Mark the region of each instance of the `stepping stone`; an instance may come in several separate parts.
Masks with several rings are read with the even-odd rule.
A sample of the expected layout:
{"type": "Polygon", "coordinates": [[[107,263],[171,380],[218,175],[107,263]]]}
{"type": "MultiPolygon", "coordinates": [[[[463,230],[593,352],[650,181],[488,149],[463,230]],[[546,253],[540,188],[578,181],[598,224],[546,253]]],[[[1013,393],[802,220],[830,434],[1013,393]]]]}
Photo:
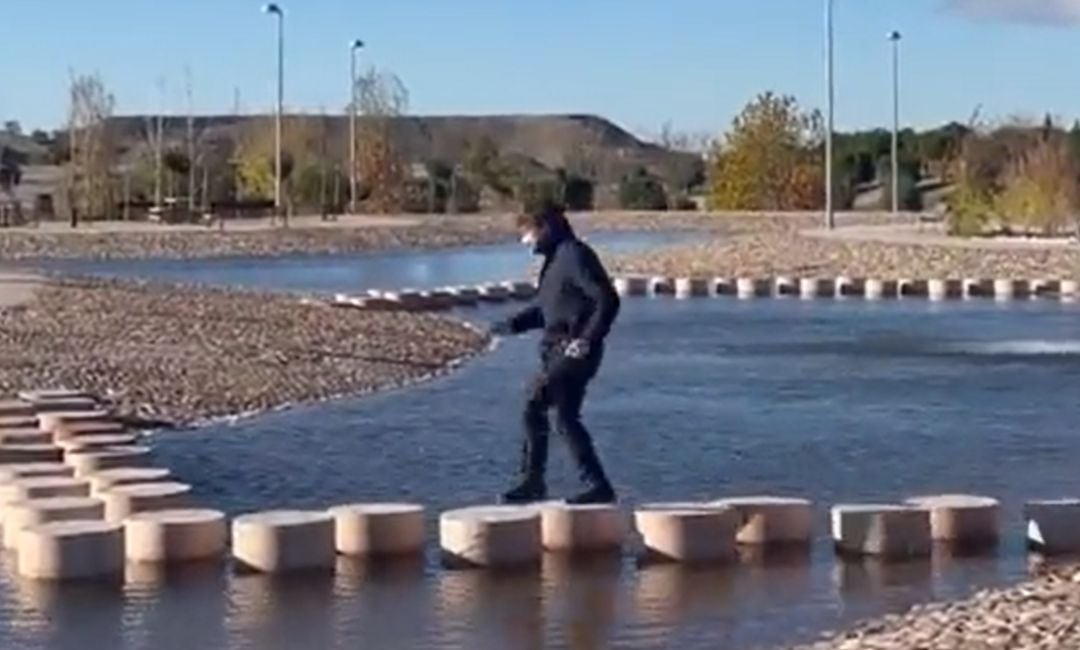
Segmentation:
{"type": "Polygon", "coordinates": [[[21,391],[17,394],[19,399],[29,403],[33,403],[43,401],[53,401],[69,399],[93,399],[92,395],[86,392],[73,389],[62,389],[42,389],[21,391]]]}
{"type": "Polygon", "coordinates": [[[0,465],[18,463],[57,462],[63,460],[63,450],[53,444],[0,444],[0,465]]]}
{"type": "Polygon", "coordinates": [[[149,460],[151,452],[150,448],[141,446],[124,446],[90,450],[77,450],[64,454],[64,462],[74,468],[76,477],[82,477],[91,475],[102,470],[123,467],[135,467],[144,466],[149,460]]]}
{"type": "Polygon", "coordinates": [[[78,437],[84,435],[94,435],[120,433],[124,433],[127,429],[123,423],[114,420],[106,421],[72,422],[66,422],[56,425],[52,431],[53,440],[58,441],[78,437]]]}
{"type": "Polygon", "coordinates": [[[833,537],[838,553],[848,555],[872,555],[890,559],[902,559],[930,555],[932,543],[929,511],[920,508],[896,505],[861,504],[857,505],[838,505],[833,507],[831,513],[833,537]]]}
{"type": "Polygon", "coordinates": [[[740,522],[736,537],[736,543],[751,545],[796,544],[808,544],[812,541],[813,519],[812,503],[806,499],[766,496],[751,496],[721,499],[713,503],[734,509],[738,516],[740,522]]]}
{"type": "Polygon", "coordinates": [[[1028,502],[1023,510],[1027,526],[1027,538],[1030,546],[1046,554],[1073,554],[1080,553],[1080,499],[1063,499],[1059,500],[1041,500],[1028,502]]]}
{"type": "Polygon", "coordinates": [[[742,277],[735,280],[737,298],[745,299],[770,296],[772,285],[768,280],[742,277]]]}
{"type": "Polygon", "coordinates": [[[653,559],[686,563],[713,563],[728,562],[734,559],[736,552],[735,539],[739,523],[739,516],[733,508],[703,503],[663,503],[643,505],[635,511],[635,525],[644,542],[647,555],[653,559]]]}
{"type": "Polygon", "coordinates": [[[227,549],[228,530],[224,513],[215,510],[199,509],[170,509],[133,514],[124,521],[124,531],[126,558],[132,562],[149,563],[176,563],[222,559],[227,549]]]}
{"type": "Polygon", "coordinates": [[[26,527],[58,521],[85,520],[102,520],[104,513],[104,505],[100,500],[86,497],[54,497],[50,498],[38,498],[10,503],[5,507],[3,519],[3,544],[6,549],[17,549],[20,534],[26,527]]]}
{"type": "Polygon", "coordinates": [[[504,282],[501,286],[505,287],[512,298],[519,300],[527,300],[532,298],[536,292],[536,287],[532,282],[517,281],[515,282],[504,282]]]}
{"type": "Polygon", "coordinates": [[[144,483],[149,483],[165,481],[170,478],[170,470],[162,468],[138,467],[123,467],[113,469],[103,470],[87,477],[90,484],[90,490],[91,496],[97,496],[102,492],[117,486],[144,483]]]}
{"type": "Polygon", "coordinates": [[[0,431],[0,444],[29,444],[33,445],[50,444],[53,442],[51,434],[34,429],[16,429],[0,431]]]}
{"type": "Polygon", "coordinates": [[[909,297],[927,297],[928,293],[928,283],[926,280],[906,278],[903,278],[896,281],[896,292],[897,296],[902,298],[909,297]]]}
{"type": "Polygon", "coordinates": [[[534,507],[520,506],[484,506],[447,511],[440,515],[440,541],[444,562],[453,567],[476,567],[499,568],[529,565],[539,562],[542,554],[540,510],[534,507]]]}
{"type": "Polygon", "coordinates": [[[233,556],[245,567],[262,572],[273,573],[319,569],[332,569],[335,565],[335,530],[334,519],[328,512],[300,511],[271,511],[244,515],[237,518],[232,522],[233,556]]]}
{"type": "Polygon", "coordinates": [[[0,466],[0,485],[10,483],[21,478],[60,477],[74,477],[74,469],[62,463],[47,463],[25,463],[0,466]]]}
{"type": "Polygon", "coordinates": [[[932,540],[973,547],[992,546],[998,542],[1000,535],[1000,505],[998,501],[988,497],[965,495],[939,495],[910,498],[904,504],[929,511],[930,516],[932,540]]]}
{"type": "Polygon", "coordinates": [[[38,423],[41,431],[52,432],[60,425],[93,422],[108,422],[114,420],[114,415],[108,411],[98,409],[85,411],[58,411],[38,414],[38,423]]]}
{"type": "Polygon", "coordinates": [[[963,287],[960,280],[948,279],[931,279],[927,281],[927,297],[933,301],[942,301],[948,299],[953,299],[963,297],[963,287]]]}
{"type": "Polygon", "coordinates": [[[1074,280],[1061,280],[1059,286],[1059,298],[1063,301],[1070,302],[1075,301],[1080,293],[1080,283],[1074,280]]]}
{"type": "Polygon", "coordinates": [[[24,418],[34,416],[34,410],[32,404],[22,399],[5,399],[0,401],[0,418],[9,419],[24,418]]]}
{"type": "Polygon", "coordinates": [[[541,508],[542,543],[544,550],[567,553],[583,553],[601,551],[611,551],[619,549],[624,541],[627,527],[624,514],[617,506],[600,504],[594,505],[568,505],[559,503],[541,508]]]}
{"type": "Polygon", "coordinates": [[[859,278],[853,278],[841,276],[835,279],[835,296],[840,298],[851,297],[860,297],[865,295],[865,290],[866,280],[859,278]]]}
{"type": "Polygon", "coordinates": [[[56,444],[66,452],[71,452],[81,450],[93,450],[112,447],[119,447],[133,445],[138,441],[138,436],[131,434],[88,434],[60,440],[56,444]]]}
{"type": "Polygon", "coordinates": [[[105,520],[112,522],[122,522],[126,517],[139,512],[173,509],[183,509],[189,506],[191,486],[183,483],[175,482],[150,482],[119,485],[98,493],[97,497],[105,503],[105,520]]]}
{"type": "Polygon", "coordinates": [[[20,478],[0,486],[0,504],[6,504],[26,500],[56,497],[88,497],[90,488],[88,482],[78,478],[58,476],[20,478]]]}
{"type": "Polygon", "coordinates": [[[32,429],[37,430],[39,425],[37,416],[31,411],[29,415],[0,415],[0,430],[9,430],[32,429]]]}
{"type": "Polygon", "coordinates": [[[832,297],[836,292],[836,284],[834,280],[819,278],[800,278],[799,283],[798,292],[801,298],[809,300],[824,297],[832,297]]]}
{"type": "Polygon", "coordinates": [[[26,528],[21,533],[18,544],[18,572],[25,578],[45,580],[68,580],[98,578],[122,578],[124,563],[123,533],[121,526],[102,521],[68,521],[43,524],[26,528]]]}
{"type": "Polygon", "coordinates": [[[329,510],[335,521],[335,546],[338,553],[351,556],[397,556],[421,553],[425,543],[424,524],[424,509],[421,505],[384,503],[380,504],[351,504],[334,507],[329,510]]]}
{"type": "Polygon", "coordinates": [[[962,280],[962,296],[967,299],[992,297],[994,294],[994,284],[993,280],[970,278],[962,280]]]}
{"type": "Polygon", "coordinates": [[[710,295],[715,296],[731,296],[736,295],[736,284],[733,279],[724,277],[719,277],[711,279],[710,295]]]}
{"type": "Polygon", "coordinates": [[[688,278],[684,277],[675,279],[674,292],[677,298],[684,299],[694,297],[707,297],[709,294],[709,281],[703,278],[688,278]]]}
{"type": "Polygon", "coordinates": [[[797,296],[799,293],[799,286],[795,279],[785,276],[780,276],[774,279],[773,288],[773,295],[779,297],[797,296]]]}
{"type": "Polygon", "coordinates": [[[674,295],[675,291],[674,281],[670,278],[661,276],[656,276],[647,280],[647,292],[649,296],[661,296],[674,295]]]}
{"type": "Polygon", "coordinates": [[[510,298],[510,293],[508,289],[502,285],[491,283],[477,286],[478,297],[481,301],[490,302],[504,302],[510,298]]]}
{"type": "Polygon", "coordinates": [[[32,402],[35,412],[39,415],[46,413],[60,412],[69,413],[78,411],[87,412],[95,412],[101,409],[101,405],[96,399],[89,397],[70,397],[44,400],[40,400],[32,402]]]}
{"type": "Polygon", "coordinates": [[[625,296],[639,297],[648,295],[649,291],[649,282],[647,278],[641,277],[630,276],[628,277],[619,277],[614,280],[614,285],[617,293],[621,296],[625,296]]]}

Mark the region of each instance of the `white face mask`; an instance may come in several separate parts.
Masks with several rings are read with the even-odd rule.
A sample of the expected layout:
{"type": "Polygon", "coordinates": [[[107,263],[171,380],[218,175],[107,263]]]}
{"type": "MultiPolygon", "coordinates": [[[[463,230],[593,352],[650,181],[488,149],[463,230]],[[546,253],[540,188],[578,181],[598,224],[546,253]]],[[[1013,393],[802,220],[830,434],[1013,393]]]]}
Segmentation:
{"type": "Polygon", "coordinates": [[[535,231],[529,230],[522,235],[520,240],[522,244],[530,248],[534,247],[537,241],[537,237],[535,231]]]}

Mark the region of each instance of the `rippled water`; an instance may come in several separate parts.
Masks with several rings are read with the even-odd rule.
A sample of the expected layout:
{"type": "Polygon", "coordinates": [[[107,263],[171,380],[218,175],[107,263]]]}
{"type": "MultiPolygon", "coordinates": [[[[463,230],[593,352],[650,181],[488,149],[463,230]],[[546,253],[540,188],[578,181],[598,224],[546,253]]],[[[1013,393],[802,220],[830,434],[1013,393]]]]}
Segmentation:
{"type": "MultiPolygon", "coordinates": [[[[638,567],[631,554],[576,566],[549,558],[540,572],[510,575],[444,571],[436,565],[434,519],[440,509],[487,502],[507,485],[516,459],[520,389],[535,364],[534,340],[513,339],[454,375],[408,390],[277,413],[237,424],[157,436],[158,462],[193,484],[202,502],[234,512],[281,507],[319,507],[360,500],[415,500],[429,505],[431,546],[424,563],[374,568],[343,561],[334,576],[273,579],[212,569],[168,577],[132,574],[125,587],[34,587],[0,570],[0,648],[107,648],[456,648],[756,648],[810,639],[823,630],[927,600],[961,596],[975,587],[1013,582],[1027,571],[1019,509],[1025,499],[1076,495],[1080,439],[1076,427],[1080,381],[1080,307],[1041,302],[932,304],[927,302],[668,300],[628,300],[585,411],[603,457],[625,503],[764,493],[804,495],[818,503],[817,542],[809,556],[745,559],[735,567],[705,570],[666,566],[638,567]],[[890,565],[838,562],[828,548],[827,506],[838,501],[889,499],[941,491],[972,491],[1002,498],[1008,526],[1006,542],[996,555],[890,565]]],[[[558,496],[576,490],[573,472],[556,440],[550,486],[558,496]]],[[[498,309],[468,316],[482,322],[502,314],[498,309]]]]}
{"type": "MultiPolygon", "coordinates": [[[[39,266],[63,271],[121,277],[135,277],[169,281],[232,285],[264,289],[328,293],[369,289],[433,288],[442,286],[508,280],[529,277],[531,257],[520,245],[511,244],[424,251],[403,251],[330,255],[290,255],[273,258],[257,257],[232,257],[202,260],[172,260],[150,259],[118,260],[54,260],[39,262],[39,266]]],[[[634,232],[617,233],[601,232],[585,237],[599,248],[612,253],[631,252],[659,245],[686,241],[692,236],[686,233],[634,232]]]]}

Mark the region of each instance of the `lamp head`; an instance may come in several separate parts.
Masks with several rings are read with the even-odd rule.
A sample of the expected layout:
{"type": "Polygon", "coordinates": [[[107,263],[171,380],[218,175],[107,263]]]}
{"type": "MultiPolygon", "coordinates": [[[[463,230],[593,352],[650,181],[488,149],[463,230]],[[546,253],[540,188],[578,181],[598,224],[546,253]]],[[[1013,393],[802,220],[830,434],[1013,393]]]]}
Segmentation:
{"type": "Polygon", "coordinates": [[[263,6],[264,13],[270,14],[283,15],[283,11],[280,6],[275,3],[269,3],[263,6]]]}
{"type": "Polygon", "coordinates": [[[901,40],[902,36],[900,32],[893,30],[888,35],[888,39],[895,42],[901,40]]]}
{"type": "Polygon", "coordinates": [[[350,42],[350,49],[355,50],[359,50],[365,47],[365,43],[361,39],[357,39],[350,42]]]}

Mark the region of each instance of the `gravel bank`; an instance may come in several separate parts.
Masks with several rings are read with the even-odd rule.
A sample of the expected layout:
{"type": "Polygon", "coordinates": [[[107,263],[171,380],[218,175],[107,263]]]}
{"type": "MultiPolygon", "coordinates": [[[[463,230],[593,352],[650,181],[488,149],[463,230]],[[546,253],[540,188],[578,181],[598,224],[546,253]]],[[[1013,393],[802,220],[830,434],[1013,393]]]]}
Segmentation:
{"type": "Polygon", "coordinates": [[[825,277],[844,275],[855,277],[971,278],[1036,278],[1043,277],[1080,278],[1080,248],[995,250],[934,245],[919,245],[829,240],[801,236],[795,228],[778,228],[765,232],[742,233],[735,237],[709,240],[700,244],[677,246],[638,255],[617,257],[611,261],[614,269],[629,273],[650,273],[666,275],[736,276],[815,275],[825,277]]]}
{"type": "MultiPolygon", "coordinates": [[[[276,256],[300,253],[326,254],[405,249],[430,249],[499,243],[513,240],[515,235],[513,219],[509,214],[492,216],[402,217],[394,226],[392,218],[361,224],[346,220],[339,224],[299,221],[290,228],[238,226],[222,231],[214,229],[197,230],[189,227],[147,226],[136,228],[96,228],[68,231],[54,227],[38,230],[0,231],[0,259],[21,260],[40,258],[84,258],[107,259],[136,258],[201,258],[231,256],[276,256]]],[[[574,216],[574,221],[583,232],[599,230],[732,230],[748,220],[719,219],[691,213],[681,214],[590,213],[574,216]]]]}
{"type": "Polygon", "coordinates": [[[400,386],[430,376],[483,349],[487,338],[459,323],[441,317],[404,313],[369,313],[300,304],[296,298],[243,292],[104,281],[62,280],[43,286],[29,303],[0,310],[0,394],[25,388],[64,386],[113,397],[123,412],[187,425],[212,418],[258,412],[294,404],[400,386]]]}
{"type": "Polygon", "coordinates": [[[799,647],[792,650],[1070,650],[1080,648],[1080,571],[1073,569],[1052,572],[1013,588],[981,591],[965,601],[918,606],[906,613],[863,623],[848,631],[818,643],[799,647]]]}

